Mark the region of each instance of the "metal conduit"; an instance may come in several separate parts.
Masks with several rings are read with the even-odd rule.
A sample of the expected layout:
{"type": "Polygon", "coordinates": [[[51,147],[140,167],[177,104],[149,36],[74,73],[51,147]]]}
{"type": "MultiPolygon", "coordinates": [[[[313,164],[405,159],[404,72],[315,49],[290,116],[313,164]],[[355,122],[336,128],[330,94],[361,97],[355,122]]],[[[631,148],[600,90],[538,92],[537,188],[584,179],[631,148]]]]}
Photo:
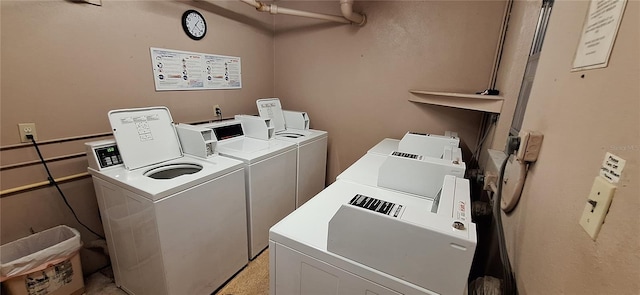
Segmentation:
{"type": "Polygon", "coordinates": [[[265,4],[256,0],[239,0],[242,2],[254,7],[257,10],[261,12],[268,12],[274,15],[277,14],[281,14],[304,17],[325,20],[348,24],[354,24],[362,26],[366,23],[366,15],[353,12],[352,7],[354,0],[340,0],[342,16],[330,15],[297,10],[281,7],[274,4],[265,4]]]}

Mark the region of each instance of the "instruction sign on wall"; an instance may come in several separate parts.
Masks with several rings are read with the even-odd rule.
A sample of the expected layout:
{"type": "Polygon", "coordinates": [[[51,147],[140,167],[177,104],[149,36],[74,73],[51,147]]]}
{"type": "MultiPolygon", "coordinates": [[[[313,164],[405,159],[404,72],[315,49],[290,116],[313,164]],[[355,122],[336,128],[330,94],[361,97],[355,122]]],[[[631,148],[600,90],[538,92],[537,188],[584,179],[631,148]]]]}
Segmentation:
{"type": "Polygon", "coordinates": [[[619,27],[627,0],[592,0],[584,23],[583,29],[574,60],[572,71],[606,67],[608,62],[619,27]]]}
{"type": "Polygon", "coordinates": [[[150,48],[154,79],[156,91],[173,90],[201,90],[224,89],[238,89],[242,88],[241,77],[241,61],[240,57],[217,55],[156,48],[150,48]]]}

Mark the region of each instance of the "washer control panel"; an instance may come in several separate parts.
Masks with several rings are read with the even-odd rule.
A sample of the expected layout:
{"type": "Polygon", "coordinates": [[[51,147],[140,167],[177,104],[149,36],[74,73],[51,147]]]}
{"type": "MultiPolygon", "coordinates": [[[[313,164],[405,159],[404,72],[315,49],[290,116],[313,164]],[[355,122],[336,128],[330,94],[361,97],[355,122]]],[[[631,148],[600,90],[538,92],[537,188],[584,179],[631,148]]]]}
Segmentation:
{"type": "Polygon", "coordinates": [[[102,170],[111,167],[121,165],[123,164],[123,160],[117,145],[114,140],[103,140],[101,141],[91,142],[85,143],[89,165],[89,167],[98,170],[102,170]]]}
{"type": "Polygon", "coordinates": [[[95,149],[95,153],[99,164],[101,168],[105,168],[117,165],[122,164],[122,159],[119,151],[117,145],[113,145],[99,148],[95,149]]]}

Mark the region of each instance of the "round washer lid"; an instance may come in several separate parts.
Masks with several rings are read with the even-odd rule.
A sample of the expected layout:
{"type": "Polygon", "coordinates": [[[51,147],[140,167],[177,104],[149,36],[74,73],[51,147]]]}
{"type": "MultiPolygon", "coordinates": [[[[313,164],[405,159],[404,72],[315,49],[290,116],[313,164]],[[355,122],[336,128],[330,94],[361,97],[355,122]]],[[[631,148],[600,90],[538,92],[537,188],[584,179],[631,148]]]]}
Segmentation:
{"type": "Polygon", "coordinates": [[[166,107],[151,107],[147,108],[113,110],[108,113],[110,124],[125,166],[129,170],[138,168],[182,157],[179,141],[174,127],[172,118],[169,111],[166,107]]]}

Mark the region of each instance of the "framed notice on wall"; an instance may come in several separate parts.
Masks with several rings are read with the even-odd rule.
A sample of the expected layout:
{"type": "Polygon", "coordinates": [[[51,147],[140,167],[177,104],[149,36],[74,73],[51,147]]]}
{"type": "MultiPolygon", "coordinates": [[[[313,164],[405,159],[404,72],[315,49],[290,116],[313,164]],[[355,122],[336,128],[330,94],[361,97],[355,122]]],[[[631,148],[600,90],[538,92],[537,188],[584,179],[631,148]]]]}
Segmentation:
{"type": "Polygon", "coordinates": [[[241,75],[241,61],[240,57],[227,56],[183,51],[157,48],[150,48],[152,65],[156,91],[179,90],[203,90],[226,89],[238,89],[242,88],[241,75]]]}
{"type": "Polygon", "coordinates": [[[574,60],[572,71],[576,71],[590,69],[606,67],[610,56],[617,33],[620,25],[627,0],[591,0],[574,60]]]}

